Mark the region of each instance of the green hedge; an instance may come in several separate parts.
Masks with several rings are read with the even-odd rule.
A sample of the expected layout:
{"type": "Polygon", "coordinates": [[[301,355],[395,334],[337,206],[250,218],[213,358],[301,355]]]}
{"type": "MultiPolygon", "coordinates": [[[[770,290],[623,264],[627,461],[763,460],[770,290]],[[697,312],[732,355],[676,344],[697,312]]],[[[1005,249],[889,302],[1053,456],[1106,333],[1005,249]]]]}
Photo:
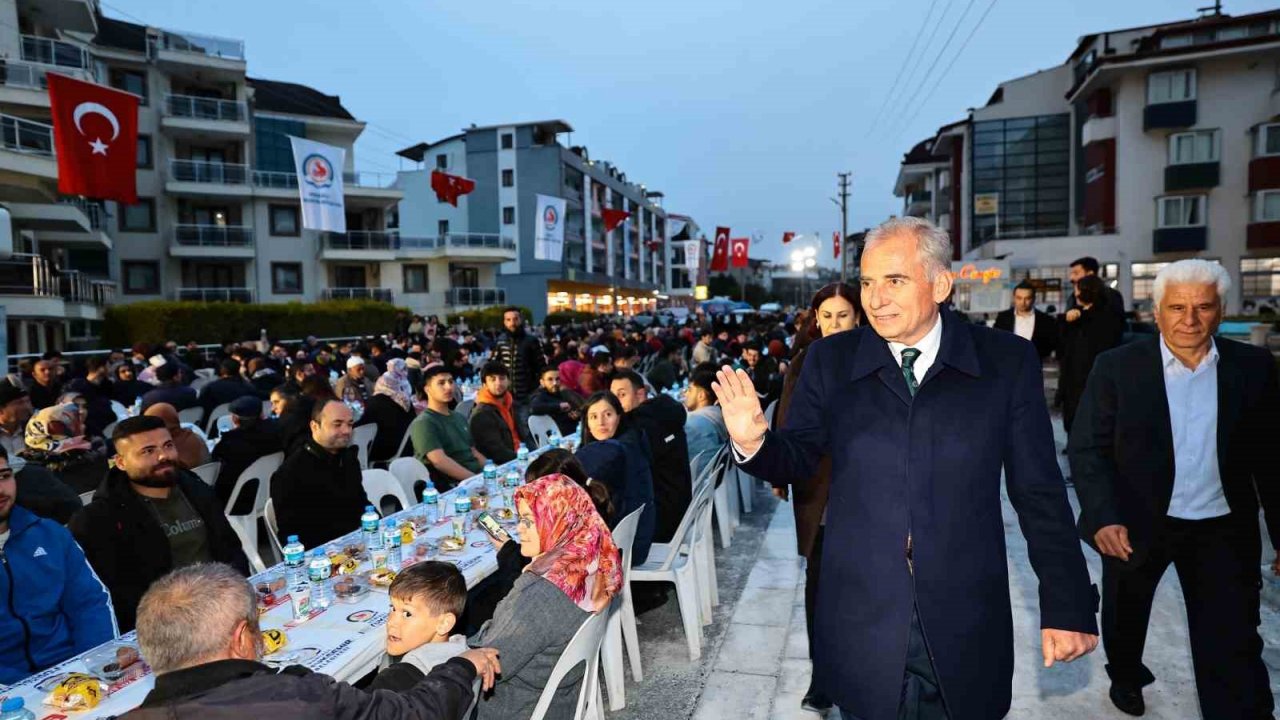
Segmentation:
{"type": "Polygon", "coordinates": [[[296,339],[314,335],[320,337],[337,337],[383,333],[393,330],[398,308],[391,304],[369,300],[339,300],[313,303],[253,304],[225,302],[197,302],[153,301],[113,306],[107,309],[102,334],[103,344],[110,347],[124,347],[136,342],[163,342],[171,339],[183,344],[192,340],[202,344],[220,342],[225,339],[243,340],[258,337],[261,328],[265,328],[272,339],[296,339]]]}
{"type": "MultiPolygon", "coordinates": [[[[461,320],[465,320],[467,327],[473,331],[490,329],[499,331],[503,330],[503,317],[505,306],[500,306],[448,314],[445,321],[450,325],[455,325],[461,320]]],[[[530,324],[532,320],[532,311],[524,307],[519,307],[526,324],[530,324]]]]}
{"type": "Polygon", "coordinates": [[[594,313],[582,311],[565,310],[549,313],[546,317],[545,322],[548,327],[552,327],[570,324],[587,322],[596,319],[601,316],[594,313]]]}

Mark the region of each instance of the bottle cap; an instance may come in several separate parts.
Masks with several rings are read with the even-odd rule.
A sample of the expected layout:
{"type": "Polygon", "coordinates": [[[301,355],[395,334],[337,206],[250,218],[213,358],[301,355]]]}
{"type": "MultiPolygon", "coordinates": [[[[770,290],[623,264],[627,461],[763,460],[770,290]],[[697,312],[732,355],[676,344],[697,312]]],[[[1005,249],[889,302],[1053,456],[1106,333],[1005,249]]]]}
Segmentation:
{"type": "Polygon", "coordinates": [[[374,512],[374,506],[372,505],[367,505],[365,511],[366,513],[373,512],[374,512]]]}
{"type": "Polygon", "coordinates": [[[24,699],[20,697],[15,696],[13,697],[9,697],[0,702],[0,712],[6,713],[15,712],[24,709],[25,705],[24,699]]]}
{"type": "Polygon", "coordinates": [[[299,542],[299,539],[297,535],[289,535],[287,539],[287,544],[291,544],[299,542]]]}

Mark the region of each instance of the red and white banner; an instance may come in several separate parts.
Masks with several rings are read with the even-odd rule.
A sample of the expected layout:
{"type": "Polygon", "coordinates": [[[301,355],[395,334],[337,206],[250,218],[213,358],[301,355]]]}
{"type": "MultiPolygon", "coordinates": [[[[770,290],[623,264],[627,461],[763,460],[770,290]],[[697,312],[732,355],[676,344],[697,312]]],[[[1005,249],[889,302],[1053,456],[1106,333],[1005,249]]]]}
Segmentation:
{"type": "Polygon", "coordinates": [[[748,258],[750,238],[743,237],[730,239],[731,255],[731,266],[735,268],[745,268],[749,266],[748,258]]]}
{"type": "Polygon", "coordinates": [[[784,232],[782,238],[782,242],[784,245],[789,243],[793,240],[795,236],[795,232],[784,232]]]}
{"type": "Polygon", "coordinates": [[[445,202],[457,207],[459,197],[471,193],[475,187],[475,181],[464,177],[444,173],[437,170],[433,170],[430,181],[430,186],[437,196],[438,200],[445,202]]]}
{"type": "Polygon", "coordinates": [[[833,238],[834,258],[839,259],[841,252],[841,235],[839,231],[833,232],[833,238]]]}
{"type": "Polygon", "coordinates": [[[65,195],[78,195],[130,204],[137,202],[136,186],[137,138],[139,97],[130,93],[48,72],[47,76],[58,174],[58,191],[65,195]]]}
{"type": "Polygon", "coordinates": [[[712,258],[708,269],[713,272],[720,272],[727,271],[729,267],[728,258],[728,250],[730,229],[727,227],[717,227],[714,241],[712,258]]]}

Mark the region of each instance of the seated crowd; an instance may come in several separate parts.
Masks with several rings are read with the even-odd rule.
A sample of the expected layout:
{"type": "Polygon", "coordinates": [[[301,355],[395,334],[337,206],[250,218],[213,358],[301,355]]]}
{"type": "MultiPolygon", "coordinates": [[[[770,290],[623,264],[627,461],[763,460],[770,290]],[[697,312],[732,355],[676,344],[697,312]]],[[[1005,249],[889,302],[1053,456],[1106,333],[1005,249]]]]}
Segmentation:
{"type": "MultiPolygon", "coordinates": [[[[134,629],[158,680],[135,717],[186,715],[225,701],[260,706],[300,694],[352,717],[460,717],[478,676],[494,688],[477,705],[479,718],[528,717],[564,646],[591,613],[600,612],[621,589],[621,558],[609,532],[625,517],[640,509],[631,563],[645,563],[652,543],[670,541],[692,500],[691,459],[722,449],[728,437],[710,384],[721,362],[741,363],[766,399],[781,382],[792,326],[777,324],[716,333],[695,326],[641,328],[609,319],[528,330],[518,309],[504,311],[502,332],[474,331],[418,319],[386,337],[328,344],[311,337],[299,345],[226,342],[208,359],[196,345],[144,345],[68,364],[55,352],[0,380],[0,551],[13,558],[11,575],[0,575],[0,591],[21,599],[0,612],[0,684],[11,683],[134,629]],[[306,672],[274,674],[260,663],[249,559],[228,517],[253,512],[256,478],[236,490],[247,468],[276,452],[284,458],[267,480],[280,542],[295,534],[305,547],[318,547],[357,528],[368,503],[361,471],[405,456],[420,460],[440,493],[545,441],[546,432],[582,433],[576,452],[556,448],[535,457],[515,495],[521,542],[497,543],[498,570],[469,591],[457,567],[442,562],[421,562],[400,573],[390,591],[386,662],[366,691],[306,672]],[[377,428],[366,458],[353,441],[359,427],[377,428]],[[27,546],[44,548],[50,556],[32,564],[27,546]],[[213,460],[221,466],[205,478],[192,471],[213,460]]],[[[560,685],[549,717],[570,717],[581,670],[560,685]]],[[[634,586],[639,613],[666,602],[663,583],[634,586]]]]}

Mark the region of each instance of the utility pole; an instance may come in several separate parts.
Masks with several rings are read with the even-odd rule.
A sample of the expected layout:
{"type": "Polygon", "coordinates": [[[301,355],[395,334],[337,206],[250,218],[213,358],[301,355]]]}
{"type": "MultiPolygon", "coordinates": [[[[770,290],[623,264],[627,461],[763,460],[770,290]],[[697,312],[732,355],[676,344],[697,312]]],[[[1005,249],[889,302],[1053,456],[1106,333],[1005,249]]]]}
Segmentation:
{"type": "Polygon", "coordinates": [[[841,248],[841,267],[840,280],[843,284],[847,280],[848,250],[845,246],[847,237],[847,224],[849,191],[851,172],[838,173],[839,181],[839,202],[842,218],[842,226],[840,242],[841,248]]]}

